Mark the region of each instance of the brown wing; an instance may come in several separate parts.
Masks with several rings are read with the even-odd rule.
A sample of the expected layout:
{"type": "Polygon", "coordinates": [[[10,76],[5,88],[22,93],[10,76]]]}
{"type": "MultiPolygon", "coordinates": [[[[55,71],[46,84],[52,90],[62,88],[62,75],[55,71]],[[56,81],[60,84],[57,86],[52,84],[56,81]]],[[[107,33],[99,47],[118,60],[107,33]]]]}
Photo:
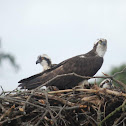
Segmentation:
{"type": "MultiPolygon", "coordinates": [[[[23,88],[26,87],[28,89],[32,89],[37,87],[43,84],[53,78],[57,76],[58,75],[71,73],[75,73],[79,75],[86,76],[94,76],[96,73],[101,67],[103,62],[103,58],[97,56],[89,57],[80,58],[80,56],[76,56],[61,63],[55,66],[54,68],[47,72],[44,72],[43,74],[32,79],[32,76],[30,80],[25,82],[19,85],[23,88]]],[[[59,77],[48,83],[46,86],[50,86],[51,85],[56,86],[60,89],[68,88],[72,88],[73,86],[77,85],[78,81],[79,82],[83,80],[79,78],[77,78],[74,76],[67,76],[63,77],[59,77]]]]}
{"type": "Polygon", "coordinates": [[[38,77],[42,75],[42,74],[46,71],[39,73],[29,77],[21,80],[17,83],[25,83],[38,77]]]}
{"type": "Polygon", "coordinates": [[[51,68],[47,70],[40,73],[36,74],[24,79],[21,80],[17,83],[24,83],[34,79],[44,74],[45,73],[49,72],[59,66],[59,64],[52,64],[51,68]]]}

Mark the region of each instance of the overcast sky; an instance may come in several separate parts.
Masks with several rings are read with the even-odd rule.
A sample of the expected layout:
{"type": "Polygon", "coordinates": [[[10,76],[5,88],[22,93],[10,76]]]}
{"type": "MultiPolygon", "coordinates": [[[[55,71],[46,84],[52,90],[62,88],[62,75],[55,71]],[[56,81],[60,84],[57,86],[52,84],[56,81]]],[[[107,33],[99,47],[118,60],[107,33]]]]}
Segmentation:
{"type": "Polygon", "coordinates": [[[66,59],[76,55],[83,54],[87,52],[92,49],[94,42],[99,38],[104,38],[108,40],[108,47],[107,52],[104,58],[104,63],[102,67],[99,71],[97,75],[103,72],[108,72],[113,66],[117,66],[123,63],[126,63],[126,0],[63,0],[0,0],[0,36],[2,39],[2,49],[6,52],[15,55],[17,62],[21,67],[18,73],[16,73],[6,60],[3,63],[1,68],[0,66],[0,85],[2,85],[5,90],[11,90],[15,88],[18,84],[17,82],[21,79],[37,73],[42,71],[42,67],[35,64],[38,55],[43,54],[48,54],[51,58],[54,63],[58,63],[66,59]]]}

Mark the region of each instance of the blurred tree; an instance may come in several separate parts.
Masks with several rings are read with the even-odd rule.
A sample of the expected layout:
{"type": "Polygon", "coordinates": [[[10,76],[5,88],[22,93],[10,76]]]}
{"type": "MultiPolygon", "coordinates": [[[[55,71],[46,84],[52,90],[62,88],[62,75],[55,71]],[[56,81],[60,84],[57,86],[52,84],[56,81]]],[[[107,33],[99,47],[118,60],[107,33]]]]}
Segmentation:
{"type": "MultiPolygon", "coordinates": [[[[126,83],[126,64],[122,64],[122,65],[115,67],[113,67],[110,71],[110,72],[104,74],[106,74],[110,75],[110,76],[115,74],[116,73],[120,73],[116,75],[115,78],[115,79],[120,81],[124,83],[125,85],[126,83]],[[120,71],[125,70],[122,72],[120,71]]],[[[116,86],[122,87],[121,86],[113,81],[113,84],[116,86]]],[[[99,85],[102,80],[103,82],[103,79],[98,79],[98,83],[99,85]]]]}
{"type": "MultiPolygon", "coordinates": [[[[120,66],[112,68],[110,72],[109,71],[109,75],[113,75],[118,72],[122,72],[120,73],[115,76],[115,79],[120,81],[124,83],[125,85],[126,83],[126,64],[123,64],[120,66]],[[123,72],[120,71],[125,70],[123,72]]],[[[118,83],[112,82],[115,84],[113,85],[119,86],[121,85],[116,84],[118,83]]]]}
{"type": "Polygon", "coordinates": [[[11,64],[15,69],[16,70],[20,69],[19,68],[19,67],[16,62],[15,59],[15,57],[13,55],[6,53],[2,51],[1,40],[0,38],[0,65],[1,65],[3,60],[9,60],[11,64]]]}

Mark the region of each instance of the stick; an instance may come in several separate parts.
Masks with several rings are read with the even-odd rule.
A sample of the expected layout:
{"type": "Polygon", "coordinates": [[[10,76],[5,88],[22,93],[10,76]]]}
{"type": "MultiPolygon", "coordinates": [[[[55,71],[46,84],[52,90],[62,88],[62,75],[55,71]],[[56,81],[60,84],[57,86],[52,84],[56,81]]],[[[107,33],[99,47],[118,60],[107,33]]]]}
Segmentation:
{"type": "MultiPolygon", "coordinates": [[[[67,101],[59,97],[53,95],[49,95],[48,93],[48,98],[51,99],[58,101],[69,106],[74,106],[76,104],[69,101],[67,101]]],[[[44,94],[42,93],[37,93],[37,95],[35,93],[34,96],[38,96],[38,95],[41,96],[41,95],[44,96],[44,94]]]]}
{"type": "Polygon", "coordinates": [[[98,126],[102,126],[105,122],[107,120],[112,116],[122,109],[125,105],[126,104],[126,100],[125,100],[122,105],[117,108],[103,119],[99,124],[98,126]]]}
{"type": "MultiPolygon", "coordinates": [[[[112,79],[114,77],[110,76],[105,77],[107,76],[96,76],[92,77],[86,76],[82,76],[75,73],[67,73],[69,74],[64,74],[58,75],[46,82],[34,89],[35,90],[37,90],[46,85],[50,82],[57,78],[62,77],[69,76],[73,75],[81,78],[84,79],[98,78],[102,78],[106,79],[107,78],[111,78],[112,79]]],[[[40,81],[36,83],[32,83],[32,85],[35,84],[41,83],[41,81],[40,81]]]]}
{"type": "Polygon", "coordinates": [[[24,104],[23,108],[22,106],[23,111],[25,111],[25,108],[27,104],[33,95],[34,91],[33,89],[31,92],[31,93],[24,104]]]}
{"type": "Polygon", "coordinates": [[[29,102],[23,101],[22,101],[8,97],[3,97],[5,98],[1,97],[0,98],[0,99],[4,100],[3,99],[6,101],[10,100],[8,101],[13,103],[14,101],[18,103],[18,104],[21,103],[26,103],[33,106],[38,108],[43,109],[45,110],[46,109],[40,106],[29,102]]]}
{"type": "Polygon", "coordinates": [[[15,107],[15,105],[14,105],[6,111],[0,118],[0,121],[6,116],[10,114],[11,112],[15,107]]]}
{"type": "MultiPolygon", "coordinates": [[[[100,88],[96,90],[94,89],[74,89],[76,91],[84,92],[91,93],[95,93],[106,94],[106,93],[117,96],[121,96],[126,97],[126,94],[124,93],[119,92],[110,90],[108,89],[107,89],[100,88]]],[[[73,89],[67,89],[65,90],[51,91],[47,93],[51,94],[62,93],[69,92],[73,92],[73,89]]]]}

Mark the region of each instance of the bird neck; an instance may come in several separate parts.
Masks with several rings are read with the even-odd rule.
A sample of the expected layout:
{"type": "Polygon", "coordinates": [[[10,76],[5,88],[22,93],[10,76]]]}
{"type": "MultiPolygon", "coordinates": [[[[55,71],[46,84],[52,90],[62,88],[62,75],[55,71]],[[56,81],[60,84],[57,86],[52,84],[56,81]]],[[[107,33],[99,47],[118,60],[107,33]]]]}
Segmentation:
{"type": "Polygon", "coordinates": [[[41,63],[41,64],[43,67],[44,72],[45,70],[50,69],[50,67],[47,62],[48,61],[43,60],[41,63]]]}
{"type": "Polygon", "coordinates": [[[104,57],[105,53],[107,48],[102,48],[99,44],[96,49],[96,54],[101,57],[104,57]]]}

